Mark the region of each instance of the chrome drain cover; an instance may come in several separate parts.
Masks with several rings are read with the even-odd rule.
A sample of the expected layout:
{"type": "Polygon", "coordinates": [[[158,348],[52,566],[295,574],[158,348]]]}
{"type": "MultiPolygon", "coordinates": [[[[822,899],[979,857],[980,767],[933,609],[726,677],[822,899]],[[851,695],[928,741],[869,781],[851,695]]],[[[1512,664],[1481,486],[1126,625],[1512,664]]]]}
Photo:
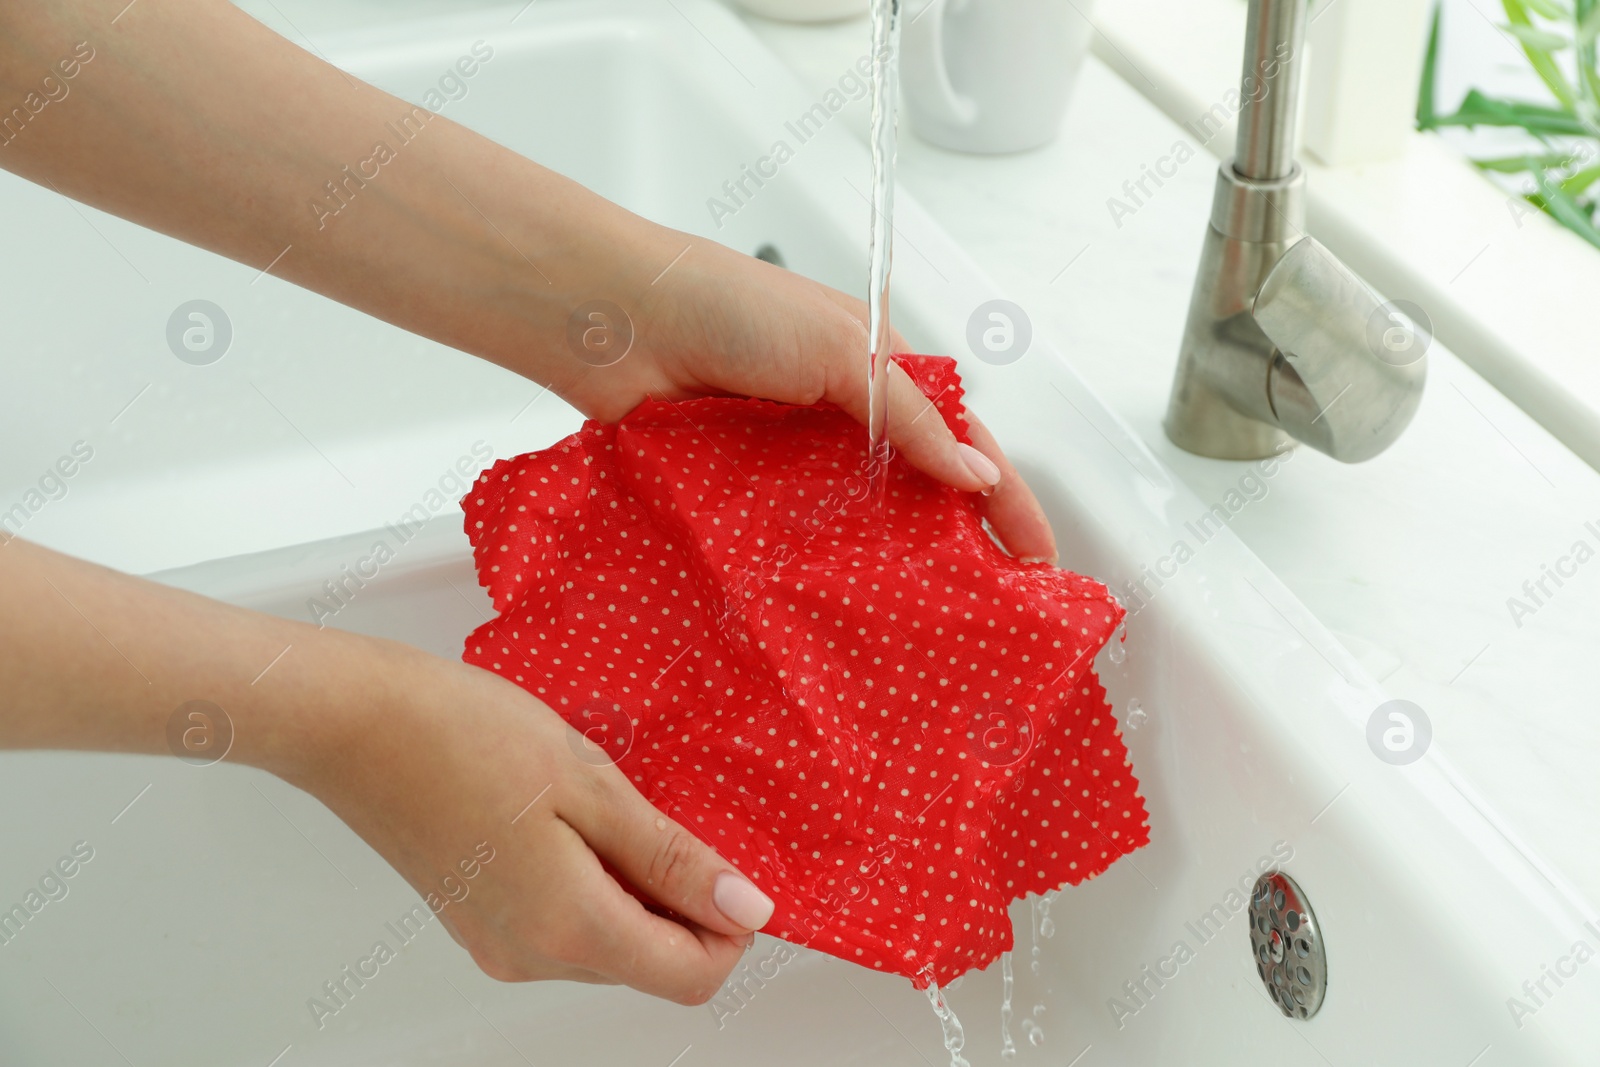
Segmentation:
{"type": "Polygon", "coordinates": [[[1273,871],[1262,876],[1255,885],[1249,908],[1251,946],[1257,971],[1278,1009],[1289,1018],[1310,1019],[1320,1009],[1326,992],[1327,973],[1326,956],[1321,931],[1303,891],[1288,875],[1273,871]]]}

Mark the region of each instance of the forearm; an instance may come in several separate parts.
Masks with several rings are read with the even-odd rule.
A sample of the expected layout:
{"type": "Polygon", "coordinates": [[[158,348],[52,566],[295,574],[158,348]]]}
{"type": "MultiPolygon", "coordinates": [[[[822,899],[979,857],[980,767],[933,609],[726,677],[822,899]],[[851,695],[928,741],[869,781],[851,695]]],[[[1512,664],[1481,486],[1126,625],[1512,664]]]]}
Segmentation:
{"type": "Polygon", "coordinates": [[[257,766],[302,783],[328,753],[340,751],[342,740],[387,715],[393,728],[402,727],[395,714],[425,655],[405,647],[251,612],[72,559],[18,539],[0,544],[0,747],[99,750],[159,754],[171,751],[167,725],[181,706],[196,699],[216,704],[232,722],[233,742],[228,760],[257,766]]]}
{"type": "Polygon", "coordinates": [[[671,237],[578,185],[448,120],[362,83],[287,41],[223,0],[146,0],[124,10],[127,0],[15,0],[0,6],[0,119],[50,77],[62,96],[24,124],[13,123],[0,134],[0,166],[75,198],[282,277],[425,336],[492,360],[569,395],[588,369],[564,345],[566,316],[589,298],[633,296],[679,251],[671,237]],[[65,60],[78,68],[69,80],[58,66],[65,60]],[[84,63],[80,41],[93,51],[84,63]]]}

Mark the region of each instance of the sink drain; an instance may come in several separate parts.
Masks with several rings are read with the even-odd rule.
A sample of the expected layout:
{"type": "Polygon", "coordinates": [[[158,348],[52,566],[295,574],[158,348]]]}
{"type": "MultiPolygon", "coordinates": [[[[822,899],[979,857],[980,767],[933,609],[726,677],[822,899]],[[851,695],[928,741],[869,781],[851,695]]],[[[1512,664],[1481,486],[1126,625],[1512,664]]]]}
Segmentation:
{"type": "Polygon", "coordinates": [[[1313,1017],[1321,1007],[1326,991],[1327,967],[1322,934],[1303,891],[1290,877],[1280,872],[1270,872],[1258,879],[1250,900],[1250,937],[1256,968],[1274,1002],[1286,1016],[1303,1020],[1313,1017]]]}

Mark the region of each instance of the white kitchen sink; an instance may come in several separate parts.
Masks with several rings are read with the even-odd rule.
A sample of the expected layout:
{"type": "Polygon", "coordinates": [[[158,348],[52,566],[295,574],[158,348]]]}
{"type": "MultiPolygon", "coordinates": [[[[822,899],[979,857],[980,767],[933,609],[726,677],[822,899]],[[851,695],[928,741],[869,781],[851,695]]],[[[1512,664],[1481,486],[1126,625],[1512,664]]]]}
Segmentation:
{"type": "MultiPolygon", "coordinates": [[[[1376,758],[1365,725],[1385,694],[1259,560],[1225,529],[1177,567],[1129,622],[1126,661],[1098,663],[1120,717],[1140,703],[1127,740],[1151,810],[1152,844],[1053,904],[1054,937],[1035,939],[1029,906],[1017,904],[1017,1063],[1570,1064],[1590,1062],[1600,1031],[1590,972],[1566,979],[1518,1029],[1506,1006],[1581,929],[1587,906],[1530,858],[1435,749],[1406,767],[1376,758]],[[1307,1022],[1283,1019],[1256,978],[1245,919],[1227,896],[1276,855],[1309,896],[1330,955],[1327,1003],[1307,1022]]],[[[0,756],[0,909],[19,901],[45,869],[83,840],[95,856],[0,952],[0,1063],[44,1067],[120,1064],[198,1067],[618,1064],[935,1064],[946,1062],[933,1012],[907,982],[803,951],[773,972],[774,941],[757,942],[739,986],[705,1008],[680,1008],[626,990],[561,984],[503,985],[483,977],[441,929],[425,929],[320,1028],[306,1004],[418,903],[401,879],[316,801],[257,771],[160,759],[44,753],[0,756]]],[[[9,501],[80,438],[95,449],[66,494],[29,516],[24,536],[211,595],[309,621],[308,601],[482,442],[500,456],[549,444],[578,425],[575,414],[531,384],[277,281],[67,202],[16,179],[0,178],[11,353],[3,369],[7,445],[0,480],[9,501]],[[233,350],[210,367],[184,365],[167,350],[164,324],[175,306],[198,297],[220,304],[234,325],[233,350]]],[[[865,150],[828,125],[720,229],[705,201],[786,133],[785,123],[815,104],[729,13],[705,0],[550,0],[318,43],[342,67],[415,99],[479,39],[494,55],[443,112],[655,219],[750,251],[771,243],[792,268],[853,292],[865,289],[865,150]]],[[[1097,399],[1043,336],[1018,363],[997,367],[967,356],[966,319],[995,289],[909,198],[900,199],[894,316],[919,348],[960,355],[970,395],[1051,512],[1067,565],[1121,588],[1157,565],[1204,507],[1097,399]]],[[[445,507],[331,622],[453,656],[487,613],[454,507],[445,507]]],[[[999,978],[994,967],[951,992],[975,1066],[1000,1061],[999,978]]]]}

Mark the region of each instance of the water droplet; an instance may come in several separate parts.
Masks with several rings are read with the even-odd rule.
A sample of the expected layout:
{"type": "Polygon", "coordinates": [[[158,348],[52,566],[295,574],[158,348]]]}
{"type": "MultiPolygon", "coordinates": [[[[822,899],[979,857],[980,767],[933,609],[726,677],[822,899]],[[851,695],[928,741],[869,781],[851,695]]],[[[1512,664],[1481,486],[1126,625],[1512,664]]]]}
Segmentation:
{"type": "Polygon", "coordinates": [[[1120,664],[1124,662],[1127,656],[1125,627],[1120,624],[1109,642],[1110,648],[1107,659],[1113,664],[1120,664]]]}
{"type": "Polygon", "coordinates": [[[1038,932],[1040,937],[1046,939],[1053,937],[1055,930],[1055,925],[1049,913],[1055,894],[1054,892],[1046,892],[1038,902],[1038,932]]]}
{"type": "Polygon", "coordinates": [[[1030,1044],[1035,1047],[1041,1047],[1044,1041],[1044,1035],[1042,1027],[1031,1018],[1024,1018],[1021,1025],[1024,1032],[1030,1044]]]}
{"type": "Polygon", "coordinates": [[[1137,730],[1147,722],[1148,714],[1142,707],[1139,700],[1131,699],[1128,703],[1127,709],[1124,715],[1124,724],[1128,730],[1137,730]]]}

